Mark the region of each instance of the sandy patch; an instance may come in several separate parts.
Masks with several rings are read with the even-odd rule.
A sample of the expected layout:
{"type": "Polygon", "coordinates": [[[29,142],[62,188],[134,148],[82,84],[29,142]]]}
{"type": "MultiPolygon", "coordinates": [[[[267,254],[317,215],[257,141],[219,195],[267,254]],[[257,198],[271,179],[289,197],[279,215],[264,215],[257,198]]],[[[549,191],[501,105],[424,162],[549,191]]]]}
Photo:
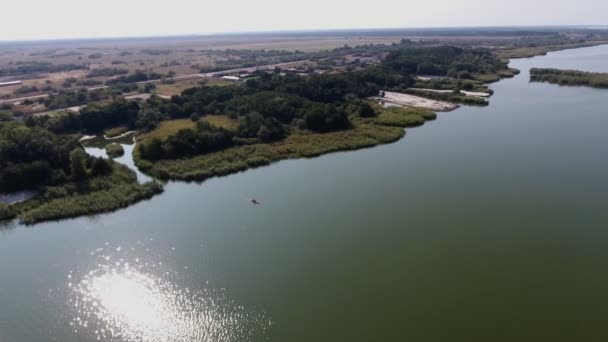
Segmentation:
{"type": "MultiPolygon", "coordinates": [[[[483,92],[477,92],[467,91],[461,90],[460,92],[465,95],[468,96],[486,97],[490,97],[492,95],[491,94],[483,92]]],[[[453,91],[451,90],[440,90],[436,89],[418,88],[409,88],[415,90],[434,92],[441,93],[450,93],[453,91]]]]}
{"type": "Polygon", "coordinates": [[[417,107],[429,109],[433,111],[451,111],[459,107],[459,105],[447,102],[429,99],[418,96],[413,95],[394,92],[390,92],[386,91],[384,98],[377,97],[373,98],[382,102],[386,102],[390,103],[404,106],[417,107]]]}

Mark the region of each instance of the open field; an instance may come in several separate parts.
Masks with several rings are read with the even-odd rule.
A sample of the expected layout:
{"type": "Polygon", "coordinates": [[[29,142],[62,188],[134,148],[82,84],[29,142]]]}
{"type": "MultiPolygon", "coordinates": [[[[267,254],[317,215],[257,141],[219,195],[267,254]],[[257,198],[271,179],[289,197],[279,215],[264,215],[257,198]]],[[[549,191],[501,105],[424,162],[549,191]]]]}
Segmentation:
{"type": "Polygon", "coordinates": [[[190,88],[202,85],[216,86],[229,85],[234,83],[223,79],[208,77],[203,78],[199,78],[184,80],[169,84],[158,84],[153,92],[158,95],[168,96],[179,95],[183,91],[190,88]]]}
{"type": "MultiPolygon", "coordinates": [[[[76,109],[91,102],[105,101],[117,96],[132,96],[127,99],[144,99],[151,93],[167,98],[180,94],[187,89],[203,85],[225,85],[255,77],[258,70],[305,75],[336,74],[367,70],[383,63],[390,52],[410,47],[428,47],[449,46],[486,49],[503,59],[532,56],[557,50],[608,43],[608,30],[573,28],[538,28],[415,29],[349,30],[265,33],[226,34],[203,36],[166,37],[20,42],[0,42],[0,82],[21,82],[16,85],[0,86],[1,115],[16,117],[61,112],[68,108],[76,109]],[[73,94],[86,90],[85,99],[77,100],[73,94]]],[[[472,96],[485,96],[486,92],[492,93],[485,84],[515,75],[517,71],[504,68],[498,72],[472,71],[461,87],[455,83],[419,80],[409,88],[426,88],[434,90],[410,94],[435,99],[423,101],[411,97],[404,103],[440,110],[451,110],[440,101],[460,102],[486,105],[472,96]],[[471,96],[450,96],[444,91],[458,88],[469,92],[471,96]]],[[[404,89],[391,89],[401,92],[408,92],[404,89]]]]}
{"type": "Polygon", "coordinates": [[[323,37],[311,37],[313,38],[295,39],[291,39],[279,38],[275,40],[241,41],[236,41],[225,44],[213,46],[214,49],[244,49],[259,50],[263,49],[268,50],[282,50],[293,51],[297,50],[305,52],[309,52],[340,47],[347,45],[351,46],[373,44],[384,44],[389,45],[400,41],[402,37],[333,37],[329,38],[323,37]]]}
{"type": "MultiPolygon", "coordinates": [[[[503,58],[533,56],[558,49],[592,45],[608,41],[608,33],[601,30],[539,28],[526,30],[505,28],[468,30],[450,29],[411,29],[351,30],[269,33],[230,34],[201,36],[101,39],[27,42],[0,42],[0,81],[22,81],[21,85],[0,88],[0,99],[32,96],[66,90],[102,85],[124,73],[131,75],[138,70],[166,77],[195,74],[204,70],[208,72],[302,60],[319,51],[348,46],[352,47],[373,44],[391,45],[406,40],[427,45],[452,45],[464,47],[482,47],[496,50],[498,55],[503,58]]],[[[185,87],[177,89],[162,89],[159,94],[173,95],[185,87]]],[[[351,56],[345,51],[342,57],[349,61],[362,56],[351,56]]]]}
{"type": "MultiPolygon", "coordinates": [[[[195,127],[196,123],[190,119],[176,119],[161,122],[161,124],[155,129],[149,132],[137,136],[137,141],[143,143],[148,142],[154,138],[163,139],[178,132],[179,130],[186,129],[190,129],[195,127]]],[[[225,115],[206,115],[199,120],[205,121],[215,126],[231,130],[235,130],[237,126],[237,122],[225,115]]]]}
{"type": "Polygon", "coordinates": [[[155,138],[163,139],[168,136],[172,135],[176,133],[182,129],[189,129],[195,127],[195,122],[189,119],[178,119],[176,120],[163,121],[160,126],[153,130],[144,134],[137,136],[137,141],[143,143],[151,140],[155,138]]]}
{"type": "Polygon", "coordinates": [[[228,130],[236,130],[239,123],[226,115],[208,115],[203,117],[200,119],[209,123],[214,126],[227,129],[228,130]]]}

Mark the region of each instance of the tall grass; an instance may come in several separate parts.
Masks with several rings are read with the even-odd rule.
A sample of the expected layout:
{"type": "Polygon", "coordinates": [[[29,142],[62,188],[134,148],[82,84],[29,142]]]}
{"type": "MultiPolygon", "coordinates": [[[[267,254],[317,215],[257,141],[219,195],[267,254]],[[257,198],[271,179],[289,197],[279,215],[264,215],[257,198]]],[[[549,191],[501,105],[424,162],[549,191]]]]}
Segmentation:
{"type": "Polygon", "coordinates": [[[41,193],[29,200],[12,205],[10,209],[24,224],[32,224],[38,222],[100,213],[112,211],[151,197],[163,191],[161,183],[153,182],[138,184],[135,172],[124,165],[113,163],[112,173],[107,176],[95,177],[79,182],[72,182],[57,186],[50,186],[42,189],[41,193]]]}
{"type": "Polygon", "coordinates": [[[128,184],[124,183],[113,186],[109,190],[98,191],[82,195],[63,197],[46,202],[38,206],[19,215],[22,222],[26,224],[31,224],[43,221],[54,220],[106,212],[112,211],[129,205],[144,199],[148,199],[158,193],[162,192],[162,186],[158,183],[154,182],[150,182],[142,185],[136,184],[128,184]]]}

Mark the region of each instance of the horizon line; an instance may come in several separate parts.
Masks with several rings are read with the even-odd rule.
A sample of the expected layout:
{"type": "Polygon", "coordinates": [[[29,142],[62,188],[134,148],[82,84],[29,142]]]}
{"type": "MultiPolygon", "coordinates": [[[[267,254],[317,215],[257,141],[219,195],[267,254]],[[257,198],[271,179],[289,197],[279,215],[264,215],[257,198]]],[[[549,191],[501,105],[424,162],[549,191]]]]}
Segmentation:
{"type": "Polygon", "coordinates": [[[568,28],[577,29],[602,30],[608,30],[608,25],[597,24],[555,25],[503,25],[489,26],[485,25],[475,26],[423,26],[401,27],[377,27],[355,28],[330,28],[308,29],[287,29],[283,30],[279,29],[258,30],[244,31],[231,31],[200,33],[161,34],[139,35],[115,36],[96,36],[43,38],[11,39],[0,39],[0,44],[13,43],[29,43],[52,42],[83,41],[95,41],[119,39],[144,39],[167,38],[200,37],[243,35],[249,35],[260,34],[264,35],[273,34],[291,34],[300,33],[333,32],[365,31],[414,30],[443,30],[466,29],[550,29],[568,28]]]}

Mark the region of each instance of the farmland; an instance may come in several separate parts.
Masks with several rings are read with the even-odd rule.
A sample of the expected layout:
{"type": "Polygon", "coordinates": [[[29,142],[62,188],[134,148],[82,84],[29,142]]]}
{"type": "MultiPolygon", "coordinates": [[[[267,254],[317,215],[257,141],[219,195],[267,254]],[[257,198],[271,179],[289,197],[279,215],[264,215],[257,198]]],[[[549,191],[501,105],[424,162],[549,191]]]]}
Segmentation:
{"type": "Polygon", "coordinates": [[[43,100],[49,95],[84,89],[106,93],[105,97],[123,93],[133,94],[147,92],[168,96],[177,95],[187,88],[204,84],[226,84],[220,78],[224,73],[215,77],[204,77],[207,73],[242,68],[249,72],[257,67],[279,65],[284,69],[296,69],[300,72],[343,72],[378,63],[384,56],[384,49],[375,48],[384,46],[388,48],[406,43],[413,43],[424,46],[450,45],[471,48],[489,48],[501,58],[530,56],[560,49],[600,44],[608,41],[608,32],[578,29],[561,30],[553,29],[539,29],[534,31],[481,29],[477,32],[458,30],[393,29],[384,30],[343,31],[231,34],[199,36],[73,40],[46,42],[0,42],[0,82],[20,81],[20,84],[0,87],[0,104],[16,103],[18,111],[25,113],[44,112],[50,110],[43,100]],[[156,90],[145,83],[157,85],[156,90]]]}

